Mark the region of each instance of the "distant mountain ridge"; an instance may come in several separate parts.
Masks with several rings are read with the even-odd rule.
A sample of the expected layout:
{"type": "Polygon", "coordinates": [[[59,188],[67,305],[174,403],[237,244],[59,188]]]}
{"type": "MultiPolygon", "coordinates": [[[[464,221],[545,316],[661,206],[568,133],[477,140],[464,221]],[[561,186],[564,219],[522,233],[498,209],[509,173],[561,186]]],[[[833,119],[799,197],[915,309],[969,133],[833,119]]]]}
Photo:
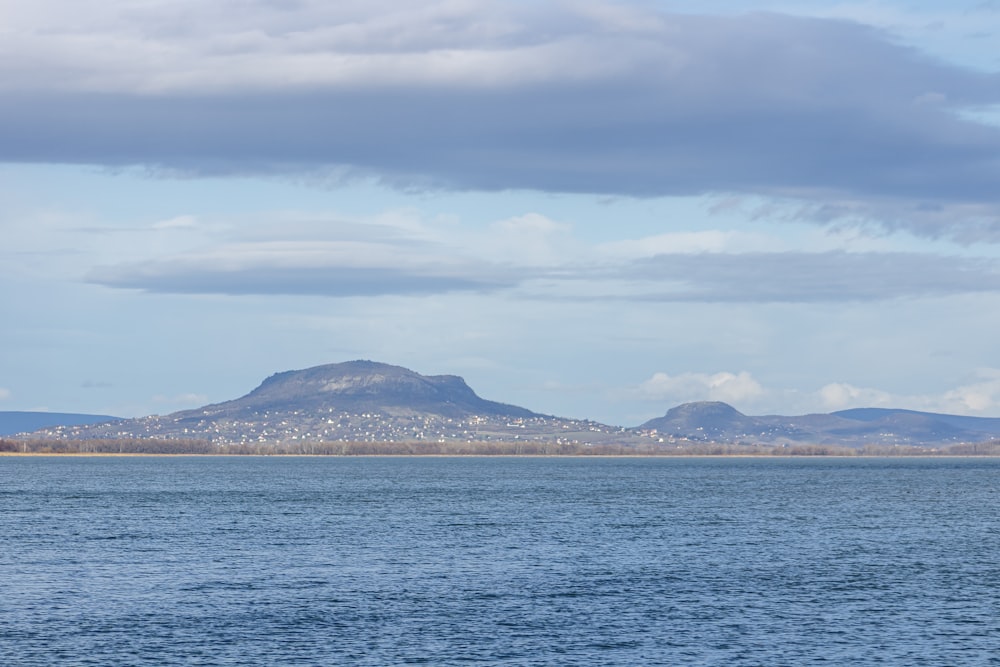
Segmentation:
{"type": "Polygon", "coordinates": [[[798,416],[747,416],[722,402],[696,402],[682,405],[668,411],[664,416],[647,421],[639,427],[678,437],[725,442],[749,442],[767,444],[804,443],[827,445],[858,446],[867,444],[884,445],[940,445],[987,440],[1000,437],[1000,419],[960,416],[899,409],[869,408],[854,409],[825,414],[813,414],[798,416]]]}
{"type": "Polygon", "coordinates": [[[28,411],[0,411],[0,436],[26,433],[49,427],[72,425],[89,425],[119,420],[121,418],[105,415],[28,411]]]}
{"type": "Polygon", "coordinates": [[[679,405],[635,428],[611,426],[587,420],[564,419],[481,398],[460,377],[452,375],[425,376],[405,368],[368,360],[359,360],[275,373],[241,398],[165,415],[119,420],[110,417],[51,413],[8,413],[48,418],[35,423],[21,422],[11,433],[35,430],[33,437],[86,439],[181,438],[222,444],[296,442],[465,441],[497,441],[538,440],[557,443],[684,446],[689,442],[776,446],[805,444],[847,447],[908,445],[933,447],[1000,439],[1000,418],[983,418],[878,408],[851,409],[828,414],[748,416],[723,402],[696,402],[679,405]]]}
{"type": "Polygon", "coordinates": [[[901,409],[873,408],[854,408],[830,413],[837,416],[860,421],[877,421],[894,416],[910,415],[934,418],[936,420],[964,430],[996,432],[1000,432],[1000,418],[977,417],[936,413],[932,413],[901,409]]]}

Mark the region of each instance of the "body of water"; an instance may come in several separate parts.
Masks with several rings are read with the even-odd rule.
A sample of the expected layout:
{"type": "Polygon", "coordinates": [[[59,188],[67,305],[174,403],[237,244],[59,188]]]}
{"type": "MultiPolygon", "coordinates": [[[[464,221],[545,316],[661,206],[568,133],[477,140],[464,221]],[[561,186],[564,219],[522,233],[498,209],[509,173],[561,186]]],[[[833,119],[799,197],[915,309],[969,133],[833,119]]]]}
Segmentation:
{"type": "Polygon", "coordinates": [[[0,664],[9,667],[64,665],[762,665],[1000,665],[1000,459],[750,459],[67,457],[0,457],[0,664]]]}

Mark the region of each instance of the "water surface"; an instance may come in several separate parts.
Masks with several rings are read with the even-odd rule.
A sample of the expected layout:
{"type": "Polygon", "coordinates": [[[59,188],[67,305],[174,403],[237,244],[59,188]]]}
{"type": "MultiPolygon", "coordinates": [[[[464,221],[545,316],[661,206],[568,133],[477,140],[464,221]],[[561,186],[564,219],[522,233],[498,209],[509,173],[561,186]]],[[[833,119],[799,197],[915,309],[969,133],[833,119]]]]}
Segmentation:
{"type": "Polygon", "coordinates": [[[1000,459],[212,458],[0,457],[0,665],[37,665],[1000,665],[1000,459]]]}

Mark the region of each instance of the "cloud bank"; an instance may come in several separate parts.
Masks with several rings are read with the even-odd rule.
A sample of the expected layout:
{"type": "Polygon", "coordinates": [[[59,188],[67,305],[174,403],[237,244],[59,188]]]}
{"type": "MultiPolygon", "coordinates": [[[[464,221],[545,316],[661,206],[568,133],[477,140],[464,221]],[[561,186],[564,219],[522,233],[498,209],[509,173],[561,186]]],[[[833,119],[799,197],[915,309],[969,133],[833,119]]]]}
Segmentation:
{"type": "MultiPolygon", "coordinates": [[[[196,233],[189,218],[154,224],[150,232],[158,235],[155,247],[169,249],[141,260],[95,266],[85,276],[89,282],[109,287],[181,294],[344,296],[421,296],[459,292],[511,292],[530,299],[726,303],[826,303],[936,297],[963,294],[1000,293],[1000,259],[911,252],[785,251],[700,251],[704,247],[724,247],[725,234],[670,235],[605,244],[589,244],[575,237],[571,226],[531,213],[498,221],[478,231],[450,223],[442,226],[400,216],[390,223],[337,221],[335,216],[294,224],[276,223],[260,228],[251,225],[205,237],[199,249],[170,251],[171,238],[196,233]],[[665,252],[671,245],[680,251],[665,252]]],[[[140,234],[130,255],[141,256],[149,241],[140,234]]]]}
{"type": "Polygon", "coordinates": [[[943,256],[917,253],[885,252],[852,253],[838,250],[826,252],[785,252],[666,254],[636,262],[622,272],[632,278],[645,280],[649,291],[638,292],[633,298],[652,301],[749,302],[820,302],[873,301],[903,297],[927,297],[966,293],[1000,292],[1000,262],[993,259],[943,256]]]}
{"type": "Polygon", "coordinates": [[[489,190],[521,189],[642,196],[736,193],[799,201],[798,216],[818,222],[849,219],[970,240],[1000,240],[1000,211],[995,194],[1000,177],[1000,128],[972,120],[967,113],[1000,104],[1000,77],[932,60],[871,27],[847,21],[768,14],[697,16],[608,3],[522,5],[481,0],[407,3],[152,2],[132,4],[51,1],[3,10],[7,31],[0,49],[0,160],[132,166],[190,174],[313,173],[329,179],[372,178],[401,187],[489,190]]]}
{"type": "Polygon", "coordinates": [[[975,379],[968,383],[949,389],[938,395],[900,395],[874,388],[859,387],[846,383],[832,383],[821,388],[818,393],[820,404],[831,411],[857,407],[903,407],[918,410],[939,412],[953,414],[984,414],[994,412],[1000,405],[1000,369],[985,368],[979,370],[975,379]]]}
{"type": "Polygon", "coordinates": [[[681,401],[702,400],[741,404],[753,403],[765,394],[764,388],[747,371],[737,373],[721,372],[711,374],[690,372],[672,376],[666,373],[658,372],[639,386],[639,394],[650,400],[667,401],[681,401]]]}
{"type": "Polygon", "coordinates": [[[900,394],[869,387],[860,387],[844,382],[830,383],[813,392],[783,390],[766,387],[746,371],[735,373],[724,371],[713,373],[687,372],[672,375],[664,372],[655,373],[627,394],[648,402],[656,402],[671,407],[681,402],[700,401],[720,401],[728,403],[749,414],[759,414],[756,407],[777,397],[786,408],[800,405],[803,409],[830,412],[861,407],[898,408],[949,414],[990,414],[1000,406],[1000,369],[983,368],[966,384],[948,389],[938,394],[900,394]]]}

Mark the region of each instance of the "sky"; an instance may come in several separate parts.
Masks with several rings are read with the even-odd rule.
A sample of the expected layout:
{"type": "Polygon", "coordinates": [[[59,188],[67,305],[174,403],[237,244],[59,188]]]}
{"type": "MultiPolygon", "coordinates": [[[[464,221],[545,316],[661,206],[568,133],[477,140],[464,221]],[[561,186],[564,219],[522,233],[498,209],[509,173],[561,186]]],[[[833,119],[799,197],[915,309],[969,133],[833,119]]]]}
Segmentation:
{"type": "Polygon", "coordinates": [[[166,413],[243,396],[271,373],[362,358],[401,365],[427,375],[460,374],[480,396],[560,416],[634,426],[688,400],[721,400],[748,414],[800,414],[870,406],[1000,417],[1000,2],[885,1],[455,0],[37,0],[0,2],[0,409],[98,413],[126,417],[166,413]]]}

